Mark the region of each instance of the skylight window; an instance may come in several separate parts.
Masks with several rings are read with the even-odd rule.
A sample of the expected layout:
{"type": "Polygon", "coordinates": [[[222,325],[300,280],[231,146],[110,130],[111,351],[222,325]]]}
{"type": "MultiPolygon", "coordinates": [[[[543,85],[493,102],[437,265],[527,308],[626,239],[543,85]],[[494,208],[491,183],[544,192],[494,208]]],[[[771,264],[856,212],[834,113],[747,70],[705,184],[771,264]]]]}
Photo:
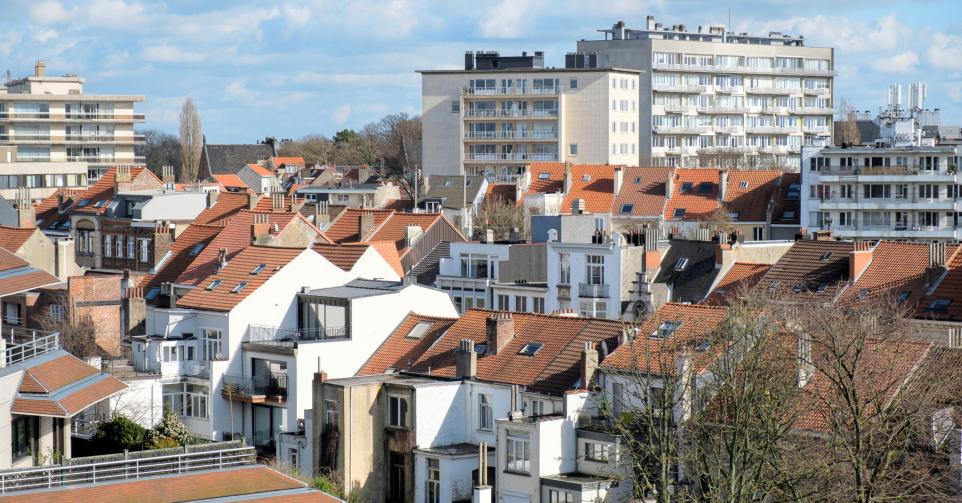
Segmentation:
{"type": "Polygon", "coordinates": [[[205,245],[202,243],[198,243],[189,251],[189,255],[192,256],[197,256],[203,249],[205,245]]]}
{"type": "Polygon", "coordinates": [[[584,182],[588,182],[591,180],[591,176],[587,174],[584,174],[582,178],[583,183],[584,182]]]}
{"type": "Polygon", "coordinates": [[[152,287],[148,292],[145,297],[145,300],[150,301],[156,298],[160,291],[160,287],[152,287]]]}
{"type": "Polygon", "coordinates": [[[828,285],[826,283],[823,283],[819,284],[816,290],[816,293],[824,293],[827,289],[828,285]]]}
{"type": "Polygon", "coordinates": [[[699,190],[698,190],[700,194],[706,194],[711,192],[713,186],[712,182],[701,182],[699,185],[699,190]]]}
{"type": "Polygon", "coordinates": [[[797,283],[793,288],[793,292],[796,293],[802,293],[802,292],[807,290],[806,284],[802,283],[797,283]]]}
{"type": "Polygon", "coordinates": [[[487,353],[487,344],[485,343],[476,343],[474,347],[475,351],[478,355],[483,355],[487,353]]]}
{"type": "Polygon", "coordinates": [[[738,212],[730,212],[729,214],[729,218],[732,220],[738,220],[740,215],[740,213],[738,212]]]}
{"type": "Polygon", "coordinates": [[[453,185],[454,180],[450,179],[446,180],[445,179],[444,186],[447,187],[452,187],[453,185]]]}
{"type": "Polygon", "coordinates": [[[674,267],[675,272],[676,271],[683,271],[687,266],[689,262],[689,259],[685,257],[681,257],[676,263],[674,267]]]}
{"type": "Polygon", "coordinates": [[[749,185],[748,181],[741,181],[739,186],[740,186],[741,189],[746,189],[750,186],[749,185]]]}
{"type": "Polygon", "coordinates": [[[934,299],[929,305],[927,309],[934,312],[946,312],[951,302],[951,299],[934,299]]]}
{"type": "Polygon", "coordinates": [[[684,217],[686,213],[686,209],[684,208],[677,208],[674,210],[673,217],[676,218],[682,218],[684,217]]]}
{"type": "Polygon", "coordinates": [[[769,290],[772,291],[778,289],[780,286],[780,282],[777,280],[773,280],[769,286],[769,290]]]}
{"type": "Polygon", "coordinates": [[[782,214],[782,219],[789,220],[794,219],[795,217],[795,211],[784,211],[782,214]]]}
{"type": "Polygon", "coordinates": [[[832,256],[832,252],[830,251],[825,253],[820,257],[821,262],[822,261],[828,261],[832,256]]]}
{"type": "Polygon", "coordinates": [[[533,356],[543,347],[543,343],[537,342],[529,342],[520,350],[518,354],[528,356],[533,356]]]}
{"type": "Polygon", "coordinates": [[[94,204],[94,208],[100,208],[104,206],[107,202],[106,200],[99,200],[94,204]]]}
{"type": "Polygon", "coordinates": [[[238,293],[247,286],[247,282],[239,282],[235,287],[230,290],[230,293],[238,293]]]}
{"type": "Polygon", "coordinates": [[[466,187],[470,187],[472,183],[473,180],[470,178],[465,178],[465,185],[466,187]]]}
{"type": "Polygon", "coordinates": [[[634,183],[636,184],[640,184],[641,182],[641,177],[637,177],[634,179],[634,183]]]}
{"type": "Polygon", "coordinates": [[[546,172],[541,172],[538,174],[538,178],[541,180],[547,180],[550,178],[550,174],[546,172]]]}
{"type": "Polygon", "coordinates": [[[250,272],[251,275],[256,275],[263,271],[266,267],[266,264],[260,263],[262,264],[259,264],[253,269],[250,272]]]}
{"type": "Polygon", "coordinates": [[[85,207],[88,203],[89,205],[89,199],[81,199],[77,204],[78,207],[85,207]]]}
{"type": "Polygon", "coordinates": [[[661,323],[656,331],[651,334],[651,338],[662,339],[662,340],[666,339],[675,333],[682,323],[682,321],[666,321],[661,323]]]}
{"type": "Polygon", "coordinates": [[[681,187],[680,192],[683,193],[691,192],[693,188],[693,183],[691,182],[684,182],[681,187]]]}
{"type": "Polygon", "coordinates": [[[217,286],[218,286],[223,282],[220,280],[213,280],[206,288],[205,286],[205,290],[210,291],[214,290],[217,286]]]}
{"type": "Polygon", "coordinates": [[[408,333],[406,337],[410,339],[421,339],[427,331],[432,325],[432,322],[426,321],[421,321],[414,326],[408,333]]]}
{"type": "Polygon", "coordinates": [[[695,348],[696,352],[700,352],[702,353],[706,351],[710,348],[711,344],[711,342],[706,340],[703,340],[698,342],[695,348]]]}
{"type": "Polygon", "coordinates": [[[623,213],[631,213],[633,210],[633,204],[622,204],[620,212],[623,213]]]}
{"type": "Polygon", "coordinates": [[[898,294],[898,296],[896,300],[898,304],[902,304],[906,302],[910,296],[910,292],[906,291],[903,291],[898,294]]]}

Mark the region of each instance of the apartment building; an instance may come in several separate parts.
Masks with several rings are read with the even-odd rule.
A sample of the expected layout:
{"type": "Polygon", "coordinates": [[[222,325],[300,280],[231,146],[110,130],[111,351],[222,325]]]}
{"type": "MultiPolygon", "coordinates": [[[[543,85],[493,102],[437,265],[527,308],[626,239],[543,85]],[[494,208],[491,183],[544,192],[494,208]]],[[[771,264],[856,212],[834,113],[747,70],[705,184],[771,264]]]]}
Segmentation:
{"type": "Polygon", "coordinates": [[[463,70],[422,70],[423,169],[426,175],[484,175],[493,180],[511,181],[523,172],[524,166],[533,161],[570,161],[581,164],[618,164],[637,165],[639,156],[638,133],[638,102],[639,76],[637,71],[608,68],[545,68],[543,52],[510,57],[494,52],[467,52],[463,70]]]}
{"type": "Polygon", "coordinates": [[[29,187],[34,197],[45,197],[60,187],[83,187],[99,178],[103,172],[115,165],[142,162],[143,158],[135,155],[134,148],[144,142],[143,136],[134,133],[134,125],[144,121],[144,114],[134,112],[134,104],[145,100],[141,95],[84,95],[84,78],[74,75],[46,76],[44,61],[37,61],[33,75],[10,81],[0,86],[0,190],[22,186],[29,187]]]}
{"type": "Polygon", "coordinates": [[[629,29],[622,20],[603,31],[604,40],[578,40],[576,58],[596,63],[598,68],[627,68],[641,71],[639,90],[639,146],[642,165],[739,167],[744,166],[796,166],[801,147],[831,143],[834,106],[834,49],[806,47],[803,37],[772,32],[767,35],[728,32],[724,26],[699,27],[694,32],[683,25],[664,26],[649,15],[644,29],[629,29]]]}

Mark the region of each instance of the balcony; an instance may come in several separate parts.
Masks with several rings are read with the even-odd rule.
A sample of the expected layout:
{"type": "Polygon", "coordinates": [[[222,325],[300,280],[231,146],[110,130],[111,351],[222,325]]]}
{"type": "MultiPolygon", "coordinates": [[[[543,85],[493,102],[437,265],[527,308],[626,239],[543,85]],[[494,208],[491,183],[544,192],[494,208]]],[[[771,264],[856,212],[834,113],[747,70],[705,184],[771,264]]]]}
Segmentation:
{"type": "Polygon", "coordinates": [[[468,109],[464,111],[464,116],[469,119],[482,118],[501,118],[516,119],[521,118],[544,119],[554,119],[558,117],[558,109],[541,110],[513,109],[508,110],[488,109],[468,109]]]}
{"type": "Polygon", "coordinates": [[[544,140],[556,140],[558,137],[558,131],[465,131],[465,140],[544,140]]]}
{"type": "Polygon", "coordinates": [[[25,143],[36,142],[49,143],[51,137],[48,132],[45,134],[0,134],[0,142],[7,143],[25,143]]]}
{"type": "Polygon", "coordinates": [[[957,167],[951,163],[942,169],[930,170],[919,170],[918,165],[908,166],[904,165],[888,166],[866,166],[858,167],[833,165],[824,167],[818,172],[821,177],[830,176],[849,177],[872,176],[907,176],[920,177],[911,181],[923,182],[928,181],[954,181],[957,173],[957,167]]]}
{"type": "Polygon", "coordinates": [[[653,132],[657,134],[706,134],[712,131],[712,126],[678,126],[653,126],[653,132]]]}
{"type": "Polygon", "coordinates": [[[579,298],[609,298],[609,284],[597,284],[579,283],[579,298]]]}
{"type": "Polygon", "coordinates": [[[714,88],[716,93],[721,94],[740,94],[744,92],[744,87],[740,85],[736,86],[716,85],[714,88]]]}
{"type": "Polygon", "coordinates": [[[544,161],[558,161],[558,154],[534,153],[510,153],[506,154],[488,153],[465,153],[465,162],[521,162],[544,161]]]}
{"type": "Polygon", "coordinates": [[[750,125],[746,127],[746,132],[757,134],[788,134],[801,132],[798,126],[779,126],[775,125],[767,126],[754,126],[750,125]]]}
{"type": "Polygon", "coordinates": [[[271,374],[251,377],[224,374],[221,387],[221,395],[228,400],[250,403],[285,403],[288,395],[288,376],[286,372],[272,372],[271,374]]]}
{"type": "Polygon", "coordinates": [[[510,87],[479,88],[473,87],[463,87],[461,91],[462,95],[467,97],[474,96],[479,96],[483,97],[490,96],[532,96],[555,95],[561,94],[565,91],[562,86],[554,87],[540,87],[536,88],[520,87],[515,87],[510,87]]]}
{"type": "Polygon", "coordinates": [[[141,122],[145,120],[145,115],[142,113],[128,113],[124,114],[118,113],[68,113],[64,114],[47,112],[0,112],[0,121],[52,121],[56,122],[67,121],[71,122],[76,121],[98,121],[121,122],[141,122]]]}
{"type": "Polygon", "coordinates": [[[827,96],[830,92],[830,88],[803,88],[803,93],[807,95],[823,96],[827,96]]]}
{"type": "Polygon", "coordinates": [[[83,112],[71,112],[63,115],[62,118],[69,121],[79,120],[84,121],[91,120],[95,121],[102,120],[123,122],[128,121],[142,121],[145,119],[145,115],[141,113],[129,113],[125,114],[108,112],[85,113],[83,112]]]}
{"type": "Polygon", "coordinates": [[[830,133],[829,126],[803,126],[802,130],[804,133],[825,135],[830,133]]]}
{"type": "Polygon", "coordinates": [[[764,87],[751,87],[746,89],[747,94],[782,95],[802,94],[802,88],[786,88],[764,87]]]}
{"type": "Polygon", "coordinates": [[[350,336],[346,327],[324,327],[313,329],[293,329],[269,326],[251,325],[242,340],[243,343],[266,345],[290,348],[296,348],[299,343],[306,342],[317,342],[350,340],[350,336]]]}
{"type": "Polygon", "coordinates": [[[692,93],[697,94],[706,92],[710,86],[706,85],[671,84],[653,84],[653,90],[658,92],[692,93]]]}
{"type": "Polygon", "coordinates": [[[810,107],[805,106],[796,108],[794,112],[797,114],[814,115],[833,115],[835,111],[833,107],[810,107]]]}
{"type": "Polygon", "coordinates": [[[59,332],[49,332],[37,330],[21,329],[11,329],[10,333],[4,333],[4,338],[7,342],[7,346],[0,355],[5,361],[5,367],[61,349],[59,332]]]}
{"type": "Polygon", "coordinates": [[[745,113],[749,111],[749,108],[745,106],[725,106],[712,105],[708,106],[698,106],[696,111],[703,113],[726,114],[732,113],[737,114],[745,113]]]}

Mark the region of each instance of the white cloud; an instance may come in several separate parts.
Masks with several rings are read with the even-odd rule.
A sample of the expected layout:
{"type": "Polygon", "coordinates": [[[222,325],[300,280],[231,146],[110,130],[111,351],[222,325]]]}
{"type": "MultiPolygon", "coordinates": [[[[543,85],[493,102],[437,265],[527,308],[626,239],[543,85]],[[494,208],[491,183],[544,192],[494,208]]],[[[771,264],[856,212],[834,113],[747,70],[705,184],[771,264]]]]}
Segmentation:
{"type": "Polygon", "coordinates": [[[347,104],[343,104],[334,110],[332,114],[332,119],[334,123],[339,124],[343,124],[349,120],[352,114],[351,106],[347,104]]]}
{"type": "Polygon", "coordinates": [[[908,50],[888,57],[884,57],[875,61],[872,66],[879,71],[891,73],[908,73],[914,71],[916,66],[919,62],[919,57],[913,50],[908,50]]]}
{"type": "Polygon", "coordinates": [[[899,21],[895,14],[890,14],[868,22],[857,21],[841,16],[818,15],[813,17],[798,17],[780,20],[751,19],[737,24],[735,31],[745,31],[755,33],[765,33],[769,31],[776,31],[805,36],[807,45],[834,47],[844,53],[863,53],[881,50],[893,50],[902,46],[914,36],[913,30],[899,21]]]}
{"type": "Polygon", "coordinates": [[[37,24],[53,24],[62,22],[75,17],[75,11],[66,9],[59,1],[44,1],[31,5],[29,14],[31,21],[37,24]]]}
{"type": "Polygon", "coordinates": [[[296,6],[288,4],[285,4],[281,9],[284,18],[289,25],[299,28],[308,25],[312,19],[312,12],[310,6],[296,6]]]}
{"type": "Polygon", "coordinates": [[[183,50],[177,47],[165,44],[152,46],[147,48],[143,54],[144,59],[151,61],[164,62],[199,62],[205,58],[202,54],[195,52],[183,50]]]}
{"type": "Polygon", "coordinates": [[[953,83],[948,85],[947,91],[949,96],[952,101],[957,103],[962,102],[962,83],[953,83]]]}
{"type": "Polygon", "coordinates": [[[86,17],[91,26],[114,28],[132,30],[144,25],[147,20],[146,16],[148,9],[142,4],[135,2],[128,3],[121,0],[92,0],[85,9],[86,17]]]}
{"type": "Polygon", "coordinates": [[[482,15],[479,28],[483,37],[494,38],[510,38],[519,36],[526,29],[530,28],[531,17],[528,16],[531,5],[530,0],[504,0],[486,10],[482,15]]]}
{"type": "Polygon", "coordinates": [[[932,35],[932,44],[928,49],[927,53],[929,62],[936,67],[951,70],[962,70],[962,37],[938,33],[932,35]]]}
{"type": "Polygon", "coordinates": [[[22,38],[18,33],[11,33],[6,35],[0,35],[0,54],[7,56],[11,54],[14,48],[18,46],[22,38]]]}
{"type": "Polygon", "coordinates": [[[260,93],[246,87],[246,79],[232,81],[226,88],[225,90],[227,97],[245,101],[252,101],[256,100],[260,97],[260,93]]]}
{"type": "Polygon", "coordinates": [[[57,37],[58,33],[55,29],[51,28],[43,28],[35,31],[33,38],[36,41],[42,44],[47,42],[57,37]]]}

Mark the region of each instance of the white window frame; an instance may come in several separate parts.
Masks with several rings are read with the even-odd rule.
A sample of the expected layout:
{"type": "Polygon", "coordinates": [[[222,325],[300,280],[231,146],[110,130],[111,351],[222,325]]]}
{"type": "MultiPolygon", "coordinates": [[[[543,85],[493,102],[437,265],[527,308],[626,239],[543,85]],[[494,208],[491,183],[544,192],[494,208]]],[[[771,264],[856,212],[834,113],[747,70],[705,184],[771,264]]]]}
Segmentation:
{"type": "Polygon", "coordinates": [[[505,472],[524,474],[530,474],[530,432],[521,430],[510,430],[506,430],[505,451],[505,472]]]}
{"type": "Polygon", "coordinates": [[[208,328],[202,328],[203,337],[202,356],[202,361],[218,361],[226,359],[226,353],[224,353],[224,342],[223,330],[208,328]]]}
{"type": "Polygon", "coordinates": [[[478,396],[479,425],[478,429],[482,431],[493,431],[494,423],[491,394],[479,393],[478,396]]]}

